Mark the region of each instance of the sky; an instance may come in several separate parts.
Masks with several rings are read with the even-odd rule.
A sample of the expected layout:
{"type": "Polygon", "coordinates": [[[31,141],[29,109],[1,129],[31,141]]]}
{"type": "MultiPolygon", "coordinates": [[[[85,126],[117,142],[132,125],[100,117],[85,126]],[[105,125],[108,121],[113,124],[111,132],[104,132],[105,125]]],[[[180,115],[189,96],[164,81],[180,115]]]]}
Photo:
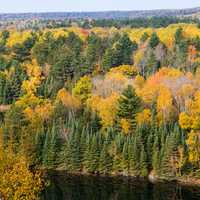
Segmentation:
{"type": "Polygon", "coordinates": [[[95,11],[116,10],[141,10],[160,9],[164,9],[185,8],[200,7],[200,0],[0,0],[0,13],[21,12],[41,12],[64,11],[95,11]]]}

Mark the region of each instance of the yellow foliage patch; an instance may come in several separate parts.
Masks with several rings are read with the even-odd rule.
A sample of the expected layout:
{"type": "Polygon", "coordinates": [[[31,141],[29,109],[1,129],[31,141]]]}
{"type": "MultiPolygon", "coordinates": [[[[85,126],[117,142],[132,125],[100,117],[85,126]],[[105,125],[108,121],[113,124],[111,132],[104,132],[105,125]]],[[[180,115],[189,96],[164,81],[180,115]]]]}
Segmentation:
{"type": "Polygon", "coordinates": [[[63,88],[64,89],[59,90],[57,96],[57,101],[61,101],[63,105],[67,107],[68,108],[76,109],[80,107],[81,103],[78,99],[70,94],[67,90],[63,88]]]}
{"type": "Polygon", "coordinates": [[[10,37],[8,38],[7,45],[9,47],[13,47],[14,45],[18,43],[21,44],[31,36],[31,31],[26,31],[28,30],[20,32],[19,32],[15,30],[11,30],[10,33],[10,37]]]}
{"type": "Polygon", "coordinates": [[[135,66],[127,65],[122,65],[117,67],[111,68],[109,73],[119,73],[124,75],[128,77],[132,77],[138,74],[138,72],[135,66]]]}
{"type": "Polygon", "coordinates": [[[117,93],[113,93],[113,94],[106,98],[102,98],[98,96],[92,96],[88,101],[88,106],[94,111],[98,112],[99,115],[101,119],[102,124],[104,128],[111,126],[114,124],[114,120],[116,116],[117,108],[117,103],[119,96],[117,93]]]}
{"type": "Polygon", "coordinates": [[[122,118],[120,121],[120,123],[123,133],[128,134],[130,132],[131,126],[130,121],[126,119],[122,118]]]}
{"type": "Polygon", "coordinates": [[[149,124],[151,121],[151,110],[149,109],[144,109],[143,111],[137,114],[136,119],[138,125],[149,124]]]}

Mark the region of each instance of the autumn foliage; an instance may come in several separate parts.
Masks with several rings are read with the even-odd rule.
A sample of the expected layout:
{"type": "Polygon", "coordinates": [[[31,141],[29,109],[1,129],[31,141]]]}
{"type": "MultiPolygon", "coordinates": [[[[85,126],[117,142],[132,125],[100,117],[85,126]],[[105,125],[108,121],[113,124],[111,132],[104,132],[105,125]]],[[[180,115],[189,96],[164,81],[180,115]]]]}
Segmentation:
{"type": "Polygon", "coordinates": [[[37,169],[54,169],[58,168],[73,173],[84,173],[135,176],[146,177],[151,170],[158,175],[165,177],[179,177],[186,174],[199,177],[200,160],[200,30],[196,24],[174,24],[164,28],[91,28],[86,29],[75,27],[34,30],[24,30],[20,32],[12,29],[0,34],[0,125],[2,144],[0,151],[0,192],[7,199],[37,199],[42,187],[43,182],[37,169]]]}

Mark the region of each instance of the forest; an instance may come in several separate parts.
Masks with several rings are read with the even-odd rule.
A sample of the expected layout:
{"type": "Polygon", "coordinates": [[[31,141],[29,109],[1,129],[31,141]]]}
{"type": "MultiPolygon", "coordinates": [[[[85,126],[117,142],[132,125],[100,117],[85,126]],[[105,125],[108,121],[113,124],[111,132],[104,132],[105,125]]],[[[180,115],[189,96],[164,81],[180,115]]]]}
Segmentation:
{"type": "Polygon", "coordinates": [[[146,18],[159,17],[186,17],[195,15],[197,18],[196,14],[198,15],[200,11],[200,7],[198,6],[199,7],[177,9],[179,8],[173,9],[157,9],[149,10],[151,9],[131,10],[130,9],[124,10],[116,10],[94,11],[70,11],[64,10],[61,12],[47,12],[49,11],[43,12],[20,12],[16,13],[16,11],[13,13],[8,12],[0,13],[0,20],[5,21],[10,20],[14,22],[16,20],[25,20],[34,19],[51,20],[55,20],[74,19],[72,20],[79,19],[85,20],[88,19],[113,19],[117,20],[122,19],[146,18]]]}
{"type": "Polygon", "coordinates": [[[8,200],[31,199],[39,199],[39,193],[46,184],[43,179],[43,170],[64,170],[70,174],[89,174],[107,176],[127,176],[145,178],[150,174],[161,178],[172,179],[178,179],[184,177],[200,178],[200,29],[198,24],[178,23],[163,27],[140,27],[136,28],[126,27],[99,27],[83,28],[75,26],[55,28],[17,30],[13,29],[5,29],[0,32],[0,177],[0,194],[8,200]]]}

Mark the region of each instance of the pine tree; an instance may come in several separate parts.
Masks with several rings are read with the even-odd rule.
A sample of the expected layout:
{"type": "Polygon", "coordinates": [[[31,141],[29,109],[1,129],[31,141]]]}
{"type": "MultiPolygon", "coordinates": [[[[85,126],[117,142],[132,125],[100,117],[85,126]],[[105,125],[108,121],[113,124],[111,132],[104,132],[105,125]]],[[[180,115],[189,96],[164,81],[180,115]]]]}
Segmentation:
{"type": "Polygon", "coordinates": [[[100,56],[102,56],[102,49],[103,51],[102,45],[102,41],[100,37],[93,33],[89,35],[87,39],[87,46],[85,54],[85,65],[83,69],[81,69],[85,75],[85,73],[92,73],[95,67],[95,66],[99,60],[100,56]]]}
{"type": "Polygon", "coordinates": [[[184,39],[183,34],[183,30],[180,26],[176,31],[174,36],[175,38],[175,44],[179,45],[182,40],[184,39]]]}
{"type": "Polygon", "coordinates": [[[136,176],[138,173],[138,161],[137,159],[138,155],[137,157],[138,153],[137,142],[135,138],[131,138],[128,149],[129,163],[129,174],[132,176],[136,176]]]}
{"type": "Polygon", "coordinates": [[[159,62],[157,60],[155,55],[153,51],[151,51],[149,57],[148,56],[146,67],[148,68],[144,71],[146,71],[146,75],[148,76],[157,72],[159,68],[159,62]]]}
{"type": "Polygon", "coordinates": [[[159,151],[160,153],[159,144],[159,140],[157,135],[155,135],[154,138],[153,150],[152,155],[152,163],[153,169],[157,174],[159,171],[160,164],[160,160],[159,151]]]}
{"type": "Polygon", "coordinates": [[[85,128],[83,127],[80,140],[80,159],[81,167],[80,165],[81,170],[83,169],[84,157],[85,152],[86,152],[87,147],[86,143],[87,145],[87,135],[89,132],[88,128],[85,128]]]}
{"type": "Polygon", "coordinates": [[[141,42],[145,42],[149,37],[148,33],[147,32],[143,32],[145,33],[141,36],[140,40],[141,42]]]}
{"type": "Polygon", "coordinates": [[[111,172],[112,168],[112,158],[108,152],[108,150],[109,142],[107,141],[105,141],[103,145],[103,147],[100,154],[99,163],[99,168],[98,170],[100,174],[109,174],[111,172]]]}
{"type": "Polygon", "coordinates": [[[154,136],[152,132],[153,131],[151,131],[148,137],[146,147],[147,145],[147,155],[148,165],[150,169],[152,166],[152,162],[153,150],[154,136]]]}
{"type": "Polygon", "coordinates": [[[129,167],[129,163],[128,148],[128,141],[125,141],[124,146],[123,144],[122,159],[123,169],[123,173],[124,175],[128,175],[129,167]]]}
{"type": "Polygon", "coordinates": [[[179,130],[178,126],[175,125],[171,131],[170,135],[167,136],[166,141],[164,146],[163,144],[163,156],[161,162],[161,170],[163,175],[168,176],[176,176],[176,175],[178,171],[177,167],[178,159],[178,147],[181,143],[181,133],[179,130]]]}
{"type": "Polygon", "coordinates": [[[149,41],[149,46],[152,48],[154,48],[159,44],[160,40],[156,33],[155,32],[153,33],[152,34],[149,41]]]}
{"type": "Polygon", "coordinates": [[[53,126],[52,130],[49,130],[46,134],[44,146],[43,151],[43,165],[48,168],[53,168],[55,166],[56,162],[56,133],[55,126],[53,126]]]}
{"type": "Polygon", "coordinates": [[[80,150],[81,152],[80,139],[81,135],[79,130],[77,129],[73,138],[71,145],[72,153],[71,151],[72,155],[72,170],[75,171],[80,171],[81,169],[81,157],[80,150]]]}
{"type": "Polygon", "coordinates": [[[140,111],[141,107],[141,99],[137,96],[133,87],[129,85],[123,92],[121,96],[118,101],[118,109],[117,114],[118,120],[123,119],[121,118],[126,119],[131,122],[131,127],[132,131],[135,131],[136,129],[136,114],[140,111]]]}
{"type": "Polygon", "coordinates": [[[103,56],[102,61],[102,66],[105,71],[108,71],[112,66],[113,68],[113,51],[115,51],[111,48],[110,48],[106,49],[106,50],[103,56]]]}
{"type": "Polygon", "coordinates": [[[141,146],[140,161],[140,174],[142,177],[146,177],[148,175],[148,171],[147,156],[143,145],[141,146]]]}
{"type": "Polygon", "coordinates": [[[99,158],[100,154],[99,143],[99,139],[98,134],[92,136],[87,139],[87,146],[84,157],[84,167],[85,171],[89,172],[90,173],[97,173],[99,165],[99,158]]]}
{"type": "Polygon", "coordinates": [[[88,172],[89,171],[90,163],[89,156],[90,158],[90,152],[91,140],[91,136],[89,135],[87,135],[86,140],[85,146],[85,150],[83,160],[83,166],[84,172],[88,172]]]}
{"type": "Polygon", "coordinates": [[[123,161],[122,163],[123,158],[122,154],[124,141],[123,142],[122,135],[123,134],[120,134],[116,135],[112,144],[112,150],[113,158],[113,162],[112,171],[116,174],[121,174],[123,171],[123,161]]]}

